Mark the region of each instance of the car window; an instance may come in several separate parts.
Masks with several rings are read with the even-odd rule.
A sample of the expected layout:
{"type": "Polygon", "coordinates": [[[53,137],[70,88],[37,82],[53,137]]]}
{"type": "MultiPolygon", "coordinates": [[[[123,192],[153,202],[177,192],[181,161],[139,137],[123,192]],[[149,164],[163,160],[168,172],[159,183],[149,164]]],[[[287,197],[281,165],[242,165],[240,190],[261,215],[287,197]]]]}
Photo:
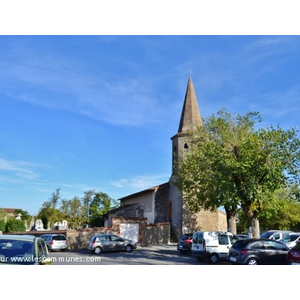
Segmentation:
{"type": "Polygon", "coordinates": [[[53,236],[53,240],[57,240],[61,241],[62,240],[66,240],[66,237],[61,235],[57,235],[59,236],[53,236]]]}
{"type": "Polygon", "coordinates": [[[260,237],[263,238],[268,238],[273,234],[269,232],[264,232],[266,233],[262,233],[260,237]]]}
{"type": "Polygon", "coordinates": [[[229,243],[228,236],[226,235],[218,235],[219,244],[222,245],[228,245],[229,243]]]}
{"type": "Polygon", "coordinates": [[[264,243],[267,249],[278,250],[284,250],[285,248],[285,246],[283,244],[275,242],[276,241],[265,241],[264,243]]]}
{"type": "Polygon", "coordinates": [[[284,242],[289,242],[294,240],[292,236],[290,235],[286,236],[285,237],[280,240],[284,242]]]}
{"type": "Polygon", "coordinates": [[[193,238],[192,242],[195,244],[202,244],[203,242],[203,234],[201,233],[195,233],[193,234],[193,238]]]}
{"type": "Polygon", "coordinates": [[[263,243],[262,242],[258,242],[254,244],[251,248],[252,249],[265,249],[265,247],[263,243]]]}
{"type": "Polygon", "coordinates": [[[113,235],[110,236],[111,241],[123,241],[123,239],[117,236],[113,235]]]}
{"type": "Polygon", "coordinates": [[[280,237],[281,237],[279,233],[275,233],[277,234],[274,234],[272,238],[276,240],[280,239],[280,237]]]}
{"type": "Polygon", "coordinates": [[[289,235],[290,239],[290,241],[296,241],[299,237],[299,235],[289,235]]]}

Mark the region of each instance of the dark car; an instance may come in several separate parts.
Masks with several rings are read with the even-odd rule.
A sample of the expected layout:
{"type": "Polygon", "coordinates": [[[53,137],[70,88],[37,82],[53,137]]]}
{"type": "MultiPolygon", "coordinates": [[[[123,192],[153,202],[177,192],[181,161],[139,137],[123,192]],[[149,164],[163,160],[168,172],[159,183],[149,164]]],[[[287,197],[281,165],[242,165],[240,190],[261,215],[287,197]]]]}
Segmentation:
{"type": "Polygon", "coordinates": [[[300,265],[300,241],[298,242],[297,242],[295,246],[288,251],[286,259],[286,263],[289,265],[300,265]]]}
{"type": "Polygon", "coordinates": [[[228,256],[228,260],[233,264],[256,265],[260,264],[264,265],[268,264],[273,265],[282,264],[286,264],[286,258],[287,254],[290,249],[286,244],[279,241],[272,240],[268,239],[258,239],[253,238],[249,239],[241,239],[236,241],[229,250],[228,256]]]}
{"type": "Polygon", "coordinates": [[[32,235],[0,235],[0,264],[7,264],[30,265],[48,265],[52,264],[52,261],[45,243],[44,240],[39,237],[36,237],[32,235]]]}
{"type": "Polygon", "coordinates": [[[178,250],[183,254],[190,253],[191,251],[192,243],[192,239],[193,235],[192,233],[188,233],[181,236],[177,245],[177,250],[178,250]]]}

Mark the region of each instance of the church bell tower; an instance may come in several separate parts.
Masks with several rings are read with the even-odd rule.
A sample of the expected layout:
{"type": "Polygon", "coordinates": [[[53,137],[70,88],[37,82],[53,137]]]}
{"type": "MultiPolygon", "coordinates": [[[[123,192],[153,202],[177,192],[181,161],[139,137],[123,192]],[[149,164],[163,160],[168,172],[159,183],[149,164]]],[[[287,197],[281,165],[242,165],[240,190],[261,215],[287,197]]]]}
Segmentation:
{"type": "Polygon", "coordinates": [[[177,134],[172,137],[172,175],[169,182],[169,199],[171,206],[171,239],[178,240],[187,228],[185,220],[185,213],[183,207],[182,193],[176,187],[173,183],[176,178],[177,170],[179,161],[184,158],[186,152],[189,151],[190,144],[189,144],[191,136],[198,126],[202,126],[202,121],[192,80],[190,75],[188,82],[178,130],[177,134]]]}

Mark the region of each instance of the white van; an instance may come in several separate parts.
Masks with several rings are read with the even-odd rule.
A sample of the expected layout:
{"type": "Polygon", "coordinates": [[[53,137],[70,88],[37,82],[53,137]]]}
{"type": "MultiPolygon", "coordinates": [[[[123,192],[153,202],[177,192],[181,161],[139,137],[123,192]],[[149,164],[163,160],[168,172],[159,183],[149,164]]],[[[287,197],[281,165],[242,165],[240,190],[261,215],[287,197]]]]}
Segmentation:
{"type": "Polygon", "coordinates": [[[211,263],[216,263],[221,260],[226,261],[228,255],[229,249],[235,241],[233,234],[229,232],[209,231],[198,231],[193,234],[192,243],[192,249],[191,247],[192,256],[195,256],[198,261],[202,262],[206,259],[210,260],[211,263]]]}

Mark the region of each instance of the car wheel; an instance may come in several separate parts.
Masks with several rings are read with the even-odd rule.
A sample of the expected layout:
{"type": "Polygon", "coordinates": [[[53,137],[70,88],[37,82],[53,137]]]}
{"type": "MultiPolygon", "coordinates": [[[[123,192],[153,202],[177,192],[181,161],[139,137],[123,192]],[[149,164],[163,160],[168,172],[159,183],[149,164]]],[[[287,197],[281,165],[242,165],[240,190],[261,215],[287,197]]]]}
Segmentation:
{"type": "Polygon", "coordinates": [[[98,255],[102,253],[102,251],[101,247],[97,247],[94,249],[94,253],[98,255]]]}
{"type": "Polygon", "coordinates": [[[248,265],[258,265],[258,260],[255,258],[250,258],[247,262],[248,265]]]}
{"type": "Polygon", "coordinates": [[[217,263],[219,259],[217,254],[212,254],[210,257],[210,259],[211,263],[216,264],[217,263]]]}
{"type": "Polygon", "coordinates": [[[202,257],[197,257],[197,261],[200,262],[204,262],[204,258],[202,257]]]}
{"type": "Polygon", "coordinates": [[[130,245],[126,245],[125,250],[127,252],[131,252],[132,250],[132,246],[130,245]]]}

